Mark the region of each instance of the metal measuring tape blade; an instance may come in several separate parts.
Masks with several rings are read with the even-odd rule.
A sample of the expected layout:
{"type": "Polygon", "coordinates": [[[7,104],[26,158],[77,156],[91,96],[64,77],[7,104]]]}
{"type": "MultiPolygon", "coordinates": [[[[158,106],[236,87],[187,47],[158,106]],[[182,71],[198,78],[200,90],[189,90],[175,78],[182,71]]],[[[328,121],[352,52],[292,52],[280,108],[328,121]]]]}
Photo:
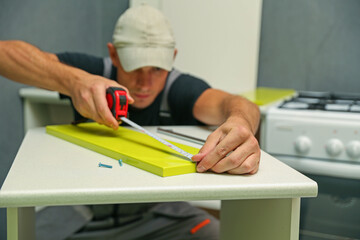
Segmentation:
{"type": "Polygon", "coordinates": [[[124,122],[137,129],[151,137],[162,143],[167,146],[176,151],[190,160],[187,160],[193,162],[192,159],[192,157],[193,155],[172,144],[163,139],[156,135],[148,131],[139,125],[125,117],[121,117],[120,119],[124,122]]]}

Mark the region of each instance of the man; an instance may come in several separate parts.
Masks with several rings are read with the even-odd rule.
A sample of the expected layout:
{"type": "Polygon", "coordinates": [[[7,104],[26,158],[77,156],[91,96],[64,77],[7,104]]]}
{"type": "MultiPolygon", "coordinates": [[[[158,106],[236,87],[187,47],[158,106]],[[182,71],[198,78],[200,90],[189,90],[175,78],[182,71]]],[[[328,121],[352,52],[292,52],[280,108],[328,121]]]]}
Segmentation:
{"type": "MultiPolygon", "coordinates": [[[[202,124],[219,126],[208,138],[198,154],[194,155],[193,160],[197,162],[197,172],[211,171],[218,173],[241,174],[255,174],[259,169],[260,151],[255,135],[259,122],[259,111],[256,105],[239,96],[234,95],[212,88],[202,80],[171,68],[176,55],[175,42],[170,25],[162,13],[146,4],[127,10],[119,19],[115,27],[112,43],[107,43],[110,58],[103,59],[81,54],[67,53],[57,54],[45,53],[23,42],[5,42],[6,49],[0,47],[0,53],[10,60],[0,70],[5,77],[19,81],[26,75],[29,84],[57,91],[69,96],[78,112],[77,119],[88,118],[116,129],[118,124],[107,108],[105,93],[106,88],[110,86],[120,86],[127,90],[130,99],[129,113],[130,119],[141,125],[191,125],[202,124]]],[[[216,220],[205,213],[184,203],[166,203],[162,204],[129,204],[124,207],[110,207],[109,211],[92,206],[93,222],[109,219],[110,214],[117,224],[109,224],[112,233],[106,237],[125,239],[213,239],[217,239],[218,224],[216,220]],[[193,234],[190,229],[205,221],[200,230],[193,234]]],[[[89,227],[93,223],[89,223],[80,231],[69,239],[88,239],[105,238],[89,227]]]]}

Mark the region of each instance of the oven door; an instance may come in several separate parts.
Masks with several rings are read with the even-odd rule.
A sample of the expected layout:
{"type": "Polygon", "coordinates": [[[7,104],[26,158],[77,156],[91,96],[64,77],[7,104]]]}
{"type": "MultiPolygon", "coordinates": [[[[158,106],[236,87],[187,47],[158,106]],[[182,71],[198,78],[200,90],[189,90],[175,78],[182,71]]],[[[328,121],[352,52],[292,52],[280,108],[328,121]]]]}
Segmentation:
{"type": "Polygon", "coordinates": [[[284,156],[273,154],[273,156],[317,182],[318,186],[318,196],[315,198],[301,198],[301,204],[300,227],[300,240],[344,240],[355,239],[360,240],[360,168],[360,164],[339,164],[313,159],[306,159],[296,158],[289,156],[284,156]],[[337,167],[337,173],[335,170],[337,167]]]}
{"type": "Polygon", "coordinates": [[[318,198],[304,198],[301,200],[300,235],[300,240],[344,239],[360,239],[360,180],[340,178],[325,176],[307,174],[306,175],[318,183],[318,198]]]}

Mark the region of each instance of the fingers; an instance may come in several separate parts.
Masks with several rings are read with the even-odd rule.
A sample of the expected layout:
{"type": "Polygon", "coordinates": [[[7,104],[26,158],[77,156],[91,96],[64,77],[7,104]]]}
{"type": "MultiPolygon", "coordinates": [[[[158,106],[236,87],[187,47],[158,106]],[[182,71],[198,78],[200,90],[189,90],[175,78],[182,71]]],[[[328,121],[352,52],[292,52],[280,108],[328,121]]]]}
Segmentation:
{"type": "Polygon", "coordinates": [[[203,172],[210,170],[218,173],[227,172],[231,174],[243,174],[248,173],[252,174],[257,172],[259,166],[260,156],[260,149],[256,139],[248,129],[240,126],[233,128],[227,133],[223,131],[216,132],[207,139],[206,143],[197,155],[193,156],[193,160],[198,162],[197,169],[198,172],[203,172]]]}
{"type": "Polygon", "coordinates": [[[107,126],[115,130],[118,128],[119,124],[112,114],[108,106],[106,98],[106,89],[109,87],[121,87],[127,92],[128,100],[130,104],[134,102],[134,99],[130,95],[128,89],[120,85],[116,82],[97,76],[92,76],[92,78],[87,80],[86,84],[81,84],[76,88],[75,86],[71,95],[74,105],[78,112],[83,116],[91,119],[99,123],[107,126]]]}
{"type": "Polygon", "coordinates": [[[206,143],[209,141],[211,142],[206,146],[206,144],[204,145],[205,151],[203,152],[207,155],[202,158],[197,167],[198,171],[202,172],[207,170],[211,168],[218,162],[222,159],[226,157],[230,152],[235,150],[239,146],[243,143],[248,136],[248,131],[242,127],[236,127],[229,130],[228,132],[224,130],[218,129],[207,139],[206,143]]]}
{"type": "Polygon", "coordinates": [[[134,100],[130,94],[130,93],[127,88],[123,87],[121,87],[125,89],[127,93],[128,103],[130,104],[134,103],[134,100]]]}
{"type": "Polygon", "coordinates": [[[93,93],[93,100],[95,108],[94,114],[97,114],[98,119],[93,119],[96,121],[114,129],[115,130],[117,129],[119,124],[112,114],[108,106],[108,104],[106,98],[106,88],[105,91],[101,88],[96,88],[93,93]]]}
{"type": "Polygon", "coordinates": [[[226,158],[217,163],[211,170],[218,173],[225,172],[227,172],[231,174],[246,174],[248,173],[253,174],[257,172],[259,166],[260,158],[260,151],[256,151],[256,152],[251,151],[250,155],[244,155],[244,149],[243,149],[238,148],[239,151],[235,151],[232,153],[226,158]]]}
{"type": "Polygon", "coordinates": [[[197,162],[202,160],[212,149],[214,149],[220,140],[221,136],[221,132],[219,131],[215,131],[211,134],[210,134],[206,140],[205,144],[203,146],[199,151],[199,153],[193,156],[192,160],[197,162]]]}

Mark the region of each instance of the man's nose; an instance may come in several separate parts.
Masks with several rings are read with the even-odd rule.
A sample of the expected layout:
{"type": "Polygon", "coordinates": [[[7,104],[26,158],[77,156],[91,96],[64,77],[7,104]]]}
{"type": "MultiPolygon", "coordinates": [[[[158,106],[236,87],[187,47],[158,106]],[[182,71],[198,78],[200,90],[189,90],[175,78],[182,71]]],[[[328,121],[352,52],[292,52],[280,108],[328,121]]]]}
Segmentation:
{"type": "Polygon", "coordinates": [[[138,76],[137,81],[137,85],[141,87],[150,87],[152,84],[152,74],[150,72],[146,72],[144,73],[140,73],[138,76]]]}

